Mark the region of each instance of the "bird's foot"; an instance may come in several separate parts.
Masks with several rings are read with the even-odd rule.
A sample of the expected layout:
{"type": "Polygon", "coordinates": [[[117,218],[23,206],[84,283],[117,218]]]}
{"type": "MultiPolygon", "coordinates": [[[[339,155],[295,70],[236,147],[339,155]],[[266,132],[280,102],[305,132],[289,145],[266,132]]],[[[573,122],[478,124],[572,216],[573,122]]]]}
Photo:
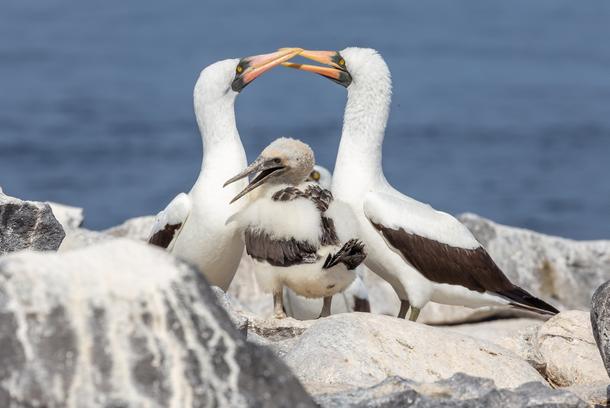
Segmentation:
{"type": "Polygon", "coordinates": [[[411,311],[410,313],[409,320],[414,322],[417,320],[420,313],[420,309],[419,308],[411,307],[411,311]]]}
{"type": "Polygon", "coordinates": [[[332,296],[328,296],[323,298],[323,307],[320,314],[318,318],[326,317],[330,316],[331,312],[332,298],[332,296]]]}
{"type": "Polygon", "coordinates": [[[287,318],[287,314],[283,311],[279,312],[275,312],[273,316],[276,319],[283,319],[287,318]]]}
{"type": "Polygon", "coordinates": [[[401,298],[401,304],[399,313],[397,317],[403,319],[405,319],[408,309],[409,311],[410,304],[408,300],[402,300],[401,298]]]}

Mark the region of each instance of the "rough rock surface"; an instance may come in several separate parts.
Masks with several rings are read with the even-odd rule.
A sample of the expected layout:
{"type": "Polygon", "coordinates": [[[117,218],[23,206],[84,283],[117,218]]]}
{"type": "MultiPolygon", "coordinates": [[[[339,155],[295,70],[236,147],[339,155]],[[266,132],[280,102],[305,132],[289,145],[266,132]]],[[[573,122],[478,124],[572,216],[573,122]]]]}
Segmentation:
{"type": "Polygon", "coordinates": [[[576,395],[594,408],[608,407],[610,403],[610,385],[607,383],[599,383],[579,385],[574,385],[563,389],[576,395]]]}
{"type": "Polygon", "coordinates": [[[492,257],[512,281],[556,306],[561,306],[565,309],[579,309],[588,310],[592,294],[597,287],[610,278],[610,241],[576,241],[542,234],[527,230],[501,225],[473,214],[463,214],[459,218],[473,233],[489,252],[492,257]]]}
{"type": "Polygon", "coordinates": [[[71,250],[84,248],[102,242],[111,240],[116,238],[101,232],[89,230],[82,228],[77,228],[75,229],[67,230],[66,235],[58,250],[61,252],[71,250]]]}
{"type": "Polygon", "coordinates": [[[126,220],[123,224],[101,231],[104,233],[116,237],[123,237],[141,241],[147,241],[150,236],[150,233],[156,216],[142,216],[126,220]]]}
{"type": "Polygon", "coordinates": [[[285,356],[285,360],[309,390],[313,393],[331,392],[371,386],[390,376],[397,375],[418,382],[432,382],[449,377],[461,371],[469,375],[493,379],[499,387],[515,387],[530,381],[544,381],[537,371],[526,362],[509,351],[488,342],[441,329],[390,317],[365,313],[350,313],[333,316],[315,321],[297,340],[285,356]]]}
{"type": "Polygon", "coordinates": [[[594,337],[606,369],[610,375],[610,280],[598,288],[593,295],[590,316],[592,327],[594,337]]]}
{"type": "Polygon", "coordinates": [[[53,202],[48,202],[52,210],[55,217],[66,231],[73,229],[80,228],[83,222],[84,218],[83,209],[81,208],[53,202]]]}
{"type": "Polygon", "coordinates": [[[65,235],[64,229],[54,216],[50,206],[45,203],[21,200],[0,193],[0,255],[25,249],[42,250],[57,250],[65,235]]]}
{"type": "Polygon", "coordinates": [[[558,408],[584,408],[588,405],[572,393],[562,390],[554,390],[539,382],[532,382],[524,384],[512,390],[496,388],[494,382],[488,379],[473,377],[460,373],[454,375],[450,378],[432,383],[422,384],[396,377],[391,377],[372,387],[339,393],[316,396],[316,401],[324,408],[358,407],[363,408],[401,408],[405,407],[420,408],[447,407],[471,408],[487,407],[520,408],[534,407],[539,408],[549,407],[558,408]]]}
{"type": "Polygon", "coordinates": [[[41,254],[24,252],[0,258],[0,406],[98,407],[269,406],[311,406],[313,402],[285,365],[268,350],[246,342],[230,322],[204,279],[190,267],[158,249],[126,239],[117,239],[79,250],[41,254]]]}
{"type": "Polygon", "coordinates": [[[564,387],[579,384],[589,384],[603,382],[610,382],[593,337],[589,316],[588,312],[570,311],[558,314],[540,326],[532,340],[533,353],[531,354],[537,361],[533,363],[542,368],[542,372],[549,382],[557,386],[564,387]]]}

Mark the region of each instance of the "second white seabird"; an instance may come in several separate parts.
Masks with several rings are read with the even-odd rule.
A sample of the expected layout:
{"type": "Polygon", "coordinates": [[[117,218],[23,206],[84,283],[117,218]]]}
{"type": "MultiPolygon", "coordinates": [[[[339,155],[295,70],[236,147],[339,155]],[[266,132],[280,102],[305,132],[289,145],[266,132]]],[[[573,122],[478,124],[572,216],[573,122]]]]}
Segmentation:
{"type": "Polygon", "coordinates": [[[388,67],[378,52],[372,49],[351,47],[340,51],[304,51],[300,55],[325,65],[320,66],[286,63],[282,65],[320,74],[347,88],[348,95],[341,139],[333,176],[332,191],[337,201],[345,203],[353,209],[360,230],[358,236],[367,246],[366,266],[392,285],[401,301],[399,317],[404,317],[411,306],[410,320],[416,320],[421,309],[428,301],[468,307],[507,305],[551,315],[558,313],[557,309],[514,284],[510,281],[468,229],[455,218],[407,196],[393,188],[385,178],[382,168],[382,146],[390,107],[392,83],[388,67]]]}

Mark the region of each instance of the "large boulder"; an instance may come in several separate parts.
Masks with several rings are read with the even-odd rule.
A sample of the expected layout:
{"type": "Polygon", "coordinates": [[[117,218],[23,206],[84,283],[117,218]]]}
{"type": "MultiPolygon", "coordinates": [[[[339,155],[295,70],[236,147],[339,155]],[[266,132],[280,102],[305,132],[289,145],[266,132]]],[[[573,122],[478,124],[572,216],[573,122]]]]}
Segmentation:
{"type": "Polygon", "coordinates": [[[324,408],[358,407],[363,408],[401,408],[405,407],[418,408],[444,407],[449,408],[475,408],[492,407],[515,408],[552,408],[587,408],[587,404],[572,393],[561,390],[554,390],[539,382],[535,382],[524,384],[514,389],[498,389],[492,380],[469,376],[461,373],[454,375],[450,378],[432,383],[418,383],[398,377],[391,377],[372,387],[332,394],[321,395],[316,397],[316,401],[324,408]]]}
{"type": "Polygon", "coordinates": [[[269,349],[246,342],[217,303],[215,295],[198,272],[161,250],[126,239],[115,240],[72,251],[42,254],[23,252],[0,258],[0,406],[66,406],[99,407],[140,406],[157,407],[210,406],[313,406],[310,398],[288,369],[269,349]]]}
{"type": "Polygon", "coordinates": [[[567,311],[559,314],[550,319],[543,324],[526,326],[519,330],[511,337],[503,337],[493,341],[497,344],[512,351],[527,361],[541,373],[549,383],[559,387],[563,387],[601,383],[606,383],[610,381],[596,346],[592,331],[588,313],[581,311],[567,311]]]}
{"type": "Polygon", "coordinates": [[[512,281],[525,289],[557,306],[567,309],[576,309],[589,310],[591,295],[598,286],[610,279],[610,241],[577,241],[541,234],[528,230],[501,225],[473,214],[464,214],[459,217],[460,221],[466,225],[489,252],[492,257],[512,281]]]}
{"type": "Polygon", "coordinates": [[[606,369],[610,375],[610,280],[598,288],[593,295],[590,316],[592,327],[594,337],[606,369]]]}
{"type": "Polygon", "coordinates": [[[488,342],[457,333],[391,317],[364,313],[351,313],[336,315],[316,321],[294,342],[284,356],[285,360],[309,390],[316,394],[371,386],[390,376],[396,375],[418,382],[432,382],[447,378],[459,372],[491,379],[501,388],[516,387],[527,382],[544,380],[537,371],[525,361],[507,350],[488,342]]]}
{"type": "Polygon", "coordinates": [[[64,230],[54,215],[49,204],[31,201],[25,201],[0,193],[0,255],[25,249],[42,250],[57,250],[65,235],[64,230]]]}

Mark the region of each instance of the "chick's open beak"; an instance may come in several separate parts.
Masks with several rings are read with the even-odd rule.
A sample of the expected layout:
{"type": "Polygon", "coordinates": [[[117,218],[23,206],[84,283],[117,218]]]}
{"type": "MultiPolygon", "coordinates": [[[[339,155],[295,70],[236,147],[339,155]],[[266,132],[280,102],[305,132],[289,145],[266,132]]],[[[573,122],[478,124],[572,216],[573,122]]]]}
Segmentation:
{"type": "Polygon", "coordinates": [[[248,57],[246,57],[241,59],[237,67],[236,76],[232,84],[232,89],[237,92],[241,91],[246,86],[259,76],[276,66],[291,59],[303,51],[301,48],[284,48],[272,53],[248,57]]]}
{"type": "Polygon", "coordinates": [[[270,158],[259,157],[245,169],[240,173],[226,181],[223,187],[224,187],[236,181],[246,177],[252,174],[259,173],[248,185],[248,186],[234,197],[229,203],[232,203],[266,182],[272,174],[276,174],[285,170],[285,166],[281,165],[281,160],[279,161],[273,158],[269,159],[270,158]]]}
{"type": "Polygon", "coordinates": [[[352,83],[352,78],[346,67],[345,61],[339,52],[335,51],[325,51],[303,50],[299,55],[306,58],[325,65],[325,66],[303,64],[288,62],[282,62],[283,66],[319,74],[326,77],[347,88],[352,83]]]}

